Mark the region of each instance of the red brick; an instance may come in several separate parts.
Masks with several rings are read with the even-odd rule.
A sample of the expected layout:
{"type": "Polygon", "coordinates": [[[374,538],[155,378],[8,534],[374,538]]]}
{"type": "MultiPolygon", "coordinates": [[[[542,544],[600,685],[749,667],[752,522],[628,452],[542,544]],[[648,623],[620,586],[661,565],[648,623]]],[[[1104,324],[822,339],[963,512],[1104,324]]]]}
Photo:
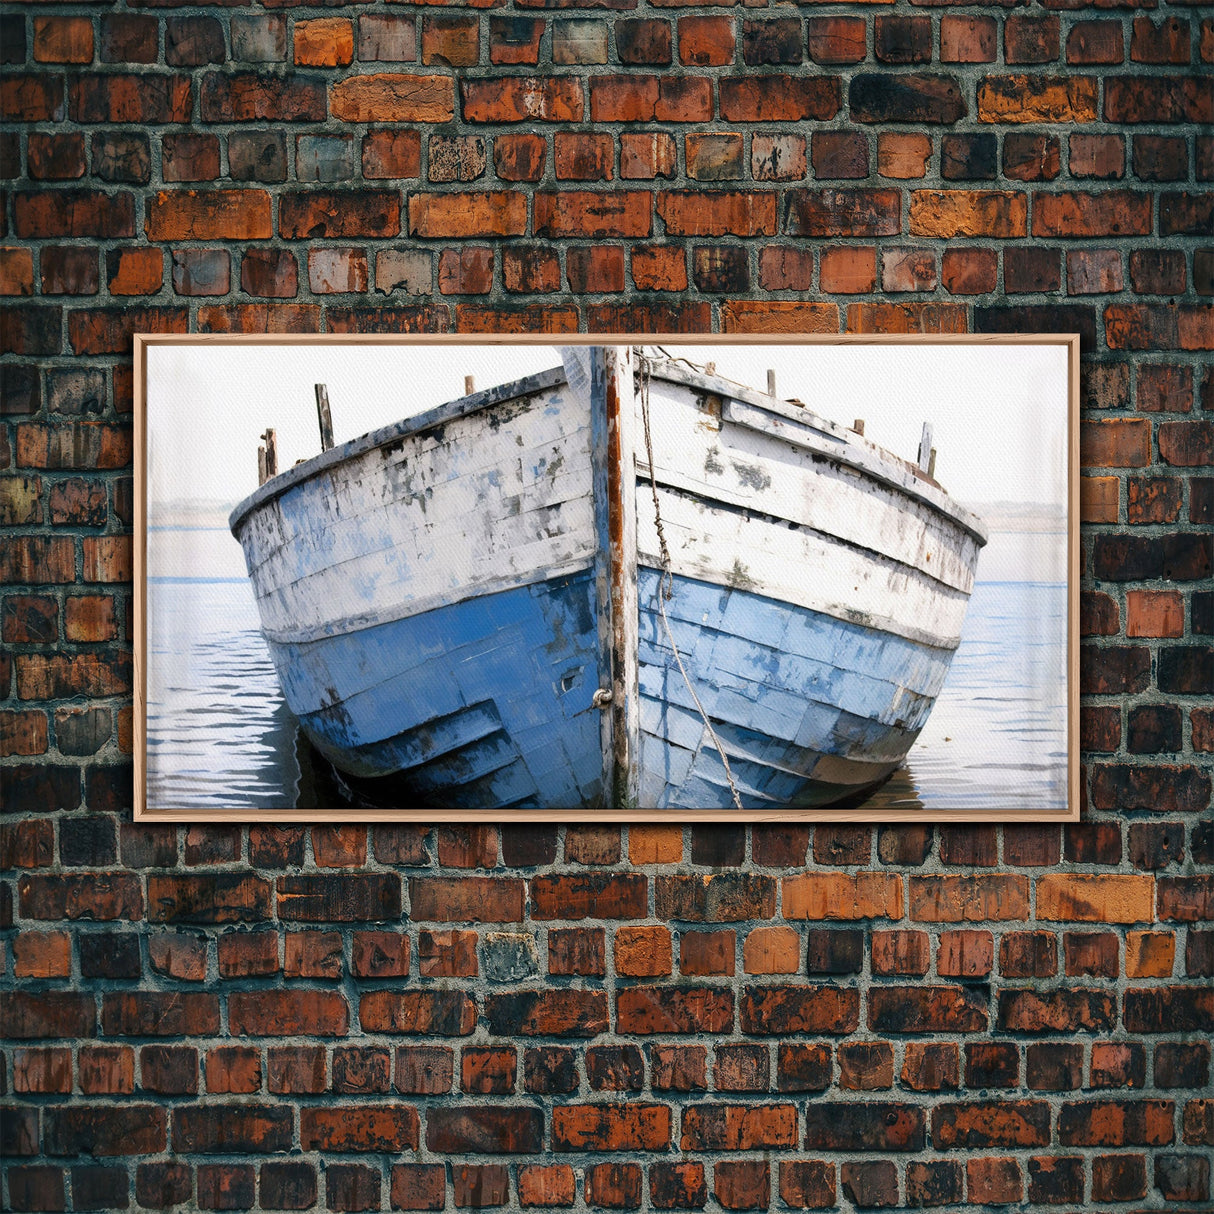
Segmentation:
{"type": "Polygon", "coordinates": [[[857,1152],[922,1151],[926,1139],[924,1110],[912,1105],[878,1101],[810,1102],[806,1107],[806,1123],[805,1146],[811,1149],[857,1152]]]}
{"type": "Polygon", "coordinates": [[[883,177],[900,180],[923,178],[926,174],[928,162],[932,153],[932,140],[924,134],[881,131],[878,135],[878,172],[883,177]]]}
{"type": "Polygon", "coordinates": [[[1150,421],[1143,419],[1101,419],[1081,424],[1081,460],[1086,467],[1141,467],[1150,462],[1150,421]]]}
{"type": "Polygon", "coordinates": [[[84,64],[92,62],[94,50],[94,39],[92,21],[87,17],[51,17],[35,16],[33,27],[33,60],[39,63],[58,63],[84,64]]]}
{"type": "Polygon", "coordinates": [[[634,1163],[604,1163],[588,1167],[585,1172],[584,1191],[587,1204],[593,1207],[608,1208],[633,1209],[640,1207],[642,1188],[642,1174],[640,1166],[634,1163]]]}
{"type": "Polygon", "coordinates": [[[1151,198],[1148,194],[1129,191],[1106,191],[1098,194],[1076,192],[1051,194],[1035,194],[1034,199],[1033,235],[1038,236],[1078,236],[1145,235],[1151,231],[1151,198]]]}
{"type": "Polygon", "coordinates": [[[631,987],[618,991],[616,999],[617,1026],[620,1032],[644,1034],[659,1033],[719,1032],[728,1031],[733,1025],[733,998],[731,992],[715,988],[694,988],[631,987]]]}
{"type": "Polygon", "coordinates": [[[1060,20],[1057,15],[1052,14],[1044,16],[1031,16],[1009,15],[1004,23],[1004,41],[1005,63],[1010,64],[1045,63],[1057,60],[1060,52],[1060,20]]]}
{"type": "Polygon", "coordinates": [[[522,922],[525,889],[523,880],[500,877],[415,877],[409,879],[409,894],[412,920],[417,921],[460,922],[522,922]]]}
{"type": "Polygon", "coordinates": [[[129,1104],[116,1106],[65,1106],[47,1110],[43,1122],[44,1148],[52,1155],[71,1155],[90,1153],[95,1156],[123,1156],[160,1153],[166,1149],[166,1110],[147,1104],[129,1104]]]}
{"type": "Polygon", "coordinates": [[[652,224],[650,194],[639,191],[620,191],[609,193],[586,191],[570,191],[558,193],[537,193],[534,204],[534,230],[536,236],[596,238],[611,237],[646,237],[650,235],[652,224]]]}
{"type": "Polygon", "coordinates": [[[826,121],[836,116],[841,106],[840,86],[837,79],[821,76],[752,75],[722,78],[719,85],[721,117],[730,122],[796,122],[808,119],[826,121]]]}
{"type": "Polygon", "coordinates": [[[1124,286],[1120,251],[1114,249],[1098,250],[1068,250],[1066,257],[1068,293],[1072,295],[1120,292],[1124,286]]]}
{"type": "Polygon", "coordinates": [[[392,1209],[436,1211],[444,1208],[446,1194],[446,1170],[443,1164],[396,1164],[392,1168],[390,1186],[390,1196],[392,1209]]]}
{"type": "Polygon", "coordinates": [[[181,933],[170,933],[148,937],[149,960],[154,971],[185,981],[202,981],[206,979],[208,951],[206,937],[181,933]]]}
{"type": "MultiPolygon", "coordinates": [[[[13,941],[14,974],[23,978],[44,978],[69,977],[71,972],[71,937],[67,932],[53,931],[27,931],[13,941]]],[[[14,1036],[37,1035],[41,1034],[24,1034],[14,1029],[14,1036]]]]}
{"type": "MultiPolygon", "coordinates": [[[[331,85],[329,101],[332,116],[347,122],[400,122],[439,123],[450,122],[454,116],[454,83],[451,77],[437,74],[419,75],[382,73],[378,74],[349,76],[331,85]]],[[[465,114],[469,120],[474,120],[471,114],[465,114]]]]}
{"type": "Polygon", "coordinates": [[[851,64],[860,62],[866,57],[866,23],[864,17],[835,15],[824,17],[814,16],[807,20],[807,47],[810,58],[816,63],[823,65],[851,64]]]}
{"type": "Polygon", "coordinates": [[[762,1150],[795,1146],[797,1142],[797,1118],[795,1105],[787,1104],[759,1105],[710,1104],[691,1104],[683,1107],[681,1126],[680,1149],[684,1151],[717,1150],[762,1150]]]}
{"type": "MultiPolygon", "coordinates": [[[[395,236],[400,233],[401,216],[399,192],[386,190],[336,191],[287,192],[279,198],[279,235],[289,239],[328,237],[335,238],[395,236]]],[[[268,230],[263,233],[254,233],[247,237],[255,239],[270,235],[268,230]]]]}
{"type": "Polygon", "coordinates": [[[448,1036],[461,1036],[471,1034],[475,1021],[475,1007],[470,998],[461,991],[427,990],[400,993],[389,990],[366,992],[360,996],[359,1015],[364,1029],[378,1032],[448,1036]]]}
{"type": "Polygon", "coordinates": [[[566,274],[570,289],[576,293],[597,293],[618,292],[624,290],[624,255],[622,249],[612,246],[570,248],[566,255],[566,274]]]}
{"type": "Polygon", "coordinates": [[[288,1047],[270,1047],[267,1051],[267,1090],[276,1094],[315,1093],[323,1092],[326,1087],[325,1048],[312,1046],[292,1046],[288,1047]]]}
{"type": "Polygon", "coordinates": [[[859,999],[857,991],[812,985],[800,986],[767,986],[747,988],[740,1009],[740,1027],[745,1034],[762,1034],[816,1033],[847,1034],[857,1027],[859,1019],[859,999]]]}
{"type": "Polygon", "coordinates": [[[1131,923],[1151,920],[1153,916],[1154,879],[1148,876],[1107,874],[1045,874],[1037,882],[1037,917],[1044,920],[1087,921],[1110,923],[1131,923]]]}
{"type": "Polygon", "coordinates": [[[1072,176],[1105,180],[1119,180],[1125,176],[1125,140],[1119,135],[1085,134],[1075,133],[1070,137],[1068,163],[1072,176]]]}
{"type": "Polygon", "coordinates": [[[461,1054],[461,1090],[467,1093],[492,1094],[510,1094],[514,1092],[517,1067],[517,1057],[513,1048],[475,1047],[465,1047],[461,1054]]]}
{"type": "Polygon", "coordinates": [[[977,89],[977,114],[979,121],[991,123],[1081,123],[1095,121],[1098,117],[1098,81],[1092,76],[991,75],[985,78],[977,89]]]}
{"type": "Polygon", "coordinates": [[[1178,122],[1193,121],[1209,123],[1214,107],[1210,90],[1193,78],[1175,77],[1155,79],[1129,76],[1122,76],[1111,81],[1106,91],[1105,118],[1120,122],[1178,122]]]}
{"type": "MultiPolygon", "coordinates": [[[[687,276],[685,251],[678,247],[650,246],[638,246],[633,248],[631,258],[633,281],[638,291],[651,290],[682,291],[687,288],[687,276]]],[[[682,840],[679,831],[679,858],[681,858],[682,840]]],[[[632,846],[630,832],[630,852],[632,846]]]]}
{"type": "Polygon", "coordinates": [[[972,1147],[995,1146],[1045,1146],[1049,1144],[1050,1106],[1044,1102],[1003,1100],[988,1102],[961,1102],[937,1106],[932,1113],[932,1140],[938,1150],[957,1146],[972,1147]]]}
{"type": "Polygon", "coordinates": [[[589,865],[612,865],[619,860],[621,852],[621,834],[618,826],[596,824],[592,825],[570,825],[566,827],[564,851],[566,862],[589,865]]]}
{"type": "Polygon", "coordinates": [[[481,192],[444,194],[412,194],[409,200],[408,222],[410,234],[424,238],[446,238],[512,236],[522,235],[526,232],[527,208],[525,195],[515,192],[481,192]]]}
{"type": "Polygon", "coordinates": [[[313,990],[282,990],[278,991],[234,992],[229,998],[229,1020],[232,1033],[259,1036],[306,1035],[343,1036],[349,1024],[349,1010],[344,996],[340,992],[313,990]]]}
{"type": "Polygon", "coordinates": [[[30,177],[37,180],[71,180],[84,176],[86,169],[84,138],[81,132],[66,134],[30,133],[27,142],[27,163],[30,177]]]}
{"type": "Polygon", "coordinates": [[[134,1090],[134,1050],[125,1046],[108,1046],[90,1047],[86,1046],[79,1049],[77,1075],[81,1091],[86,1094],[131,1094],[134,1090]]]}
{"type": "Polygon", "coordinates": [[[1191,52],[1191,35],[1189,23],[1176,16],[1172,16],[1161,21],[1157,27],[1149,16],[1134,18],[1132,29],[1131,60],[1135,62],[1184,66],[1189,65],[1191,52]]]}
{"type": "Polygon", "coordinates": [[[447,1047],[424,1047],[402,1046],[397,1048],[395,1058],[394,1083],[397,1090],[403,1094],[441,1094],[451,1091],[454,1071],[453,1051],[447,1047]]]}
{"type": "Polygon", "coordinates": [[[444,249],[440,255],[438,270],[439,291],[443,294],[487,294],[492,287],[494,254],[491,248],[466,246],[459,249],[444,249]]]}
{"type": "Polygon", "coordinates": [[[987,1001],[977,999],[972,988],[949,986],[923,986],[919,987],[885,987],[874,989],[870,994],[868,1015],[870,1028],[880,1032],[974,1032],[988,1028],[987,1001]]]}
{"type": "Polygon", "coordinates": [[[1179,591],[1165,591],[1132,590],[1127,592],[1126,606],[1127,612],[1126,635],[1130,637],[1181,637],[1184,632],[1184,600],[1179,591]]]}
{"type": "Polygon", "coordinates": [[[611,135],[568,132],[559,132],[554,136],[555,164],[557,180],[598,181],[610,181],[613,177],[614,155],[614,141],[611,135]]]}
{"type": "Polygon", "coordinates": [[[519,307],[487,306],[459,304],[456,309],[456,326],[459,331],[494,334],[507,333],[565,333],[578,331],[578,313],[576,307],[551,304],[519,307]]]}
{"type": "Polygon", "coordinates": [[[767,1162],[747,1161],[719,1161],[714,1166],[714,1194],[724,1209],[735,1210],[768,1209],[770,1202],[770,1166],[767,1162]]]}
{"type": "Polygon", "coordinates": [[[515,65],[537,65],[539,58],[540,43],[547,26],[543,20],[510,15],[502,17],[496,16],[490,18],[490,62],[494,64],[515,65]]]}
{"type": "Polygon", "coordinates": [[[225,977],[239,977],[275,973],[279,970],[278,949],[279,937],[275,931],[255,931],[247,934],[227,934],[220,936],[217,942],[218,965],[220,974],[225,977]]]}
{"type": "Polygon", "coordinates": [[[13,1092],[18,1093],[70,1093],[72,1089],[72,1076],[73,1068],[71,1051],[66,1047],[14,1049],[12,1055],[13,1092]]]}
{"type": "Polygon", "coordinates": [[[36,192],[15,192],[13,196],[13,233],[23,238],[101,237],[120,238],[135,236],[133,197],[129,192],[106,193],[81,189],[36,192]]]}
{"type": "Polygon", "coordinates": [[[960,1081],[959,1048],[953,1043],[920,1043],[910,1042],[905,1046],[904,1061],[900,1076],[901,1082],[914,1091],[939,1091],[959,1088],[960,1081]]]}
{"type": "Polygon", "coordinates": [[[295,65],[317,67],[331,67],[348,65],[353,61],[354,45],[352,21],[344,18],[318,18],[307,20],[296,20],[294,27],[293,57],[295,65]]]}
{"type": "Polygon", "coordinates": [[[839,1086],[847,1090],[864,1091],[886,1089],[893,1086],[893,1048],[887,1041],[844,1044],[839,1048],[839,1086]]]}
{"type": "Polygon", "coordinates": [[[518,1171],[517,1183],[519,1204],[524,1207],[567,1207],[573,1205],[575,1200],[575,1179],[573,1169],[567,1164],[546,1165],[522,1165],[518,1171]]]}
{"type": "Polygon", "coordinates": [[[994,17],[983,17],[944,15],[940,23],[940,62],[975,63],[995,62],[998,42],[998,24],[994,17]]]}
{"type": "Polygon", "coordinates": [[[244,190],[182,191],[161,191],[148,201],[146,228],[149,240],[160,241],[236,239],[241,240],[267,239],[272,235],[269,196],[263,190],[244,190]]]}
{"type": "Polygon", "coordinates": [[[1058,1139],[1065,1146],[1097,1146],[1158,1145],[1171,1142],[1173,1137],[1174,1104],[1170,1101],[1093,1101],[1063,1104],[1058,1123],[1058,1139]]]}
{"type": "Polygon", "coordinates": [[[779,1189],[782,1202],[793,1209],[819,1209],[833,1207],[836,1203],[836,1182],[834,1165],[823,1161],[807,1160],[782,1160],[779,1165],[779,1189]]]}
{"type": "Polygon", "coordinates": [[[260,1090],[262,1071],[260,1051],[254,1047],[240,1046],[221,1046],[208,1051],[205,1062],[206,1089],[209,1094],[250,1094],[260,1090]]]}
{"type": "Polygon", "coordinates": [[[397,179],[413,179],[420,176],[421,137],[419,132],[412,130],[374,130],[364,136],[361,147],[363,177],[368,180],[397,179]]]}
{"type": "Polygon", "coordinates": [[[46,73],[26,73],[7,76],[0,86],[0,105],[9,120],[15,122],[49,122],[62,121],[64,114],[64,93],[62,77],[46,73]]]}
{"type": "Polygon", "coordinates": [[[971,1202],[985,1204],[1008,1204],[1021,1201],[1023,1193],[1023,1179],[1018,1162],[1011,1157],[972,1159],[966,1162],[967,1186],[967,1199],[971,1202]]]}
{"type": "Polygon", "coordinates": [[[776,882],[774,878],[764,875],[745,873],[718,873],[704,876],[660,876],[655,879],[655,910],[659,918],[696,922],[726,922],[773,917],[775,913],[776,882]]]}
{"type": "MultiPolygon", "coordinates": [[[[874,53],[879,62],[901,64],[930,62],[932,57],[932,22],[930,17],[892,15],[882,14],[874,18],[874,53]]],[[[942,28],[941,35],[942,60],[944,47],[944,32],[942,28]]]]}
{"type": "Polygon", "coordinates": [[[735,37],[733,23],[728,17],[716,16],[689,16],[678,18],[679,61],[686,66],[721,66],[732,62],[735,55],[735,37]]]}
{"type": "Polygon", "coordinates": [[[894,931],[873,931],[871,944],[873,973],[881,975],[909,974],[920,975],[927,973],[930,963],[930,951],[928,934],[920,931],[892,930],[894,931]]]}
{"type": "Polygon", "coordinates": [[[493,141],[494,170],[500,179],[513,181],[538,181],[543,175],[547,151],[547,142],[541,135],[509,133],[496,136],[493,141]]]}
{"type": "Polygon", "coordinates": [[[581,81],[573,78],[559,77],[544,79],[536,77],[496,77],[462,81],[461,87],[464,120],[471,123],[564,122],[581,122],[583,117],[583,97],[581,81]]]}
{"type": "Polygon", "coordinates": [[[993,967],[993,938],[988,930],[961,930],[941,933],[937,961],[937,971],[941,976],[958,977],[978,977],[988,975],[993,967]]]}
{"type": "Polygon", "coordinates": [[[781,883],[783,912],[786,919],[853,919],[886,917],[896,919],[902,917],[902,880],[900,876],[874,872],[860,872],[855,874],[835,873],[810,874],[794,877],[784,877],[781,883]]]}
{"type": "Polygon", "coordinates": [[[454,67],[463,67],[475,65],[479,56],[479,20],[474,16],[437,16],[425,15],[422,25],[422,62],[428,65],[440,65],[454,67]]]}
{"type": "MultiPolygon", "coordinates": [[[[514,1154],[537,1153],[541,1147],[543,1128],[543,1115],[538,1108],[477,1105],[473,1106],[445,1106],[431,1109],[427,1116],[426,1144],[430,1151],[444,1153],[495,1153],[514,1154]]],[[[558,1143],[554,1111],[554,1149],[563,1149],[558,1143]]]]}
{"type": "Polygon", "coordinates": [[[200,991],[172,992],[143,991],[103,995],[102,1003],[102,1026],[106,1036],[175,1036],[184,1035],[213,1036],[219,1031],[219,1001],[216,995],[200,991]]]}

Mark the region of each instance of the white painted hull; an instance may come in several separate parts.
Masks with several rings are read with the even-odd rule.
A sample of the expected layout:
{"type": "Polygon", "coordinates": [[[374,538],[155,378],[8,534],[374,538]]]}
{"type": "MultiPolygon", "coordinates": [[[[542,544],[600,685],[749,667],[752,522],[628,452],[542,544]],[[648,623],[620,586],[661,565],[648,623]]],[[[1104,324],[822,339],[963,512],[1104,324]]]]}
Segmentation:
{"type": "Polygon", "coordinates": [[[469,398],[333,450],[270,481],[233,512],[262,620],[288,704],[321,750],[366,798],[476,808],[623,805],[709,809],[733,805],[735,789],[748,807],[829,803],[879,783],[901,762],[930,710],[957,644],[983,533],[980,524],[911,467],[804,409],[670,366],[657,368],[638,394],[627,354],[594,351],[594,391],[559,370],[469,398]],[[669,546],[675,592],[663,619],[653,593],[661,563],[654,493],[669,546]],[[623,450],[614,505],[608,451],[623,450]],[[643,435],[647,413],[653,453],[653,484],[643,435]],[[720,751],[736,770],[731,791],[720,751]],[[619,413],[605,421],[605,393],[619,413]],[[677,669],[676,643],[692,686],[677,669]]]}

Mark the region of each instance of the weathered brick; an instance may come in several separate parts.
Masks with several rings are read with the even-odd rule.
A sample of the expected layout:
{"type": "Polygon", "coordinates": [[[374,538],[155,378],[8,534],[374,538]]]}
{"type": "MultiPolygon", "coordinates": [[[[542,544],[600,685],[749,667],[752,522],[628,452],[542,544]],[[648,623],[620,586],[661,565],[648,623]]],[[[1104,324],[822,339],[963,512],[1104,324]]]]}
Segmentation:
{"type": "Polygon", "coordinates": [[[300,1110],[300,1146],[306,1151],[399,1153],[417,1148],[419,1142],[420,1120],[417,1110],[406,1105],[372,1104],[343,1105],[331,1104],[323,1107],[311,1106],[300,1110]]]}
{"type": "Polygon", "coordinates": [[[766,986],[747,988],[740,1005],[740,1026],[743,1032],[758,1035],[814,1032],[832,1034],[845,1034],[855,1030],[859,1020],[859,995],[855,989],[813,985],[800,986],[766,986]]]}

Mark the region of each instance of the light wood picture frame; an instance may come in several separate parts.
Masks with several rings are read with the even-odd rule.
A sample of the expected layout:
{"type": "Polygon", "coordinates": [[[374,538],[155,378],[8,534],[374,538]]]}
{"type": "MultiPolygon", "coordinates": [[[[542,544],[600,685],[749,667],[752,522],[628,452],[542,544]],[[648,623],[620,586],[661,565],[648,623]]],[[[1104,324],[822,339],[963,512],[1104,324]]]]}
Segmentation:
{"type": "Polygon", "coordinates": [[[329,821],[1066,821],[1079,819],[1078,702],[1078,336],[623,336],[135,336],[135,818],[162,822],[329,821]]]}

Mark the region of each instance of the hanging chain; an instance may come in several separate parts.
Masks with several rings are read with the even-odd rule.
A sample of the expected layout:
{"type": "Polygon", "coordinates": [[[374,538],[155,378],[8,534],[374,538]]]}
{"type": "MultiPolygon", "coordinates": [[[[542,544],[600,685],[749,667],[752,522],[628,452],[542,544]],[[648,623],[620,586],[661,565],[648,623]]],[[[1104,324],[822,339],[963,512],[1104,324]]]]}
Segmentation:
{"type": "MultiPolygon", "coordinates": [[[[715,748],[720,756],[735,808],[744,809],[725,750],[697,694],[683,661],[668,618],[665,603],[673,598],[673,577],[670,553],[665,534],[656,485],[656,476],[651,434],[649,400],[652,362],[642,348],[636,351],[639,374],[639,394],[656,531],[658,536],[661,573],[655,599],[665,631],[677,665],[692,699],[715,748]]],[[[683,358],[670,360],[686,362],[683,358]]],[[[664,350],[657,348],[669,359],[664,350]]]]}

